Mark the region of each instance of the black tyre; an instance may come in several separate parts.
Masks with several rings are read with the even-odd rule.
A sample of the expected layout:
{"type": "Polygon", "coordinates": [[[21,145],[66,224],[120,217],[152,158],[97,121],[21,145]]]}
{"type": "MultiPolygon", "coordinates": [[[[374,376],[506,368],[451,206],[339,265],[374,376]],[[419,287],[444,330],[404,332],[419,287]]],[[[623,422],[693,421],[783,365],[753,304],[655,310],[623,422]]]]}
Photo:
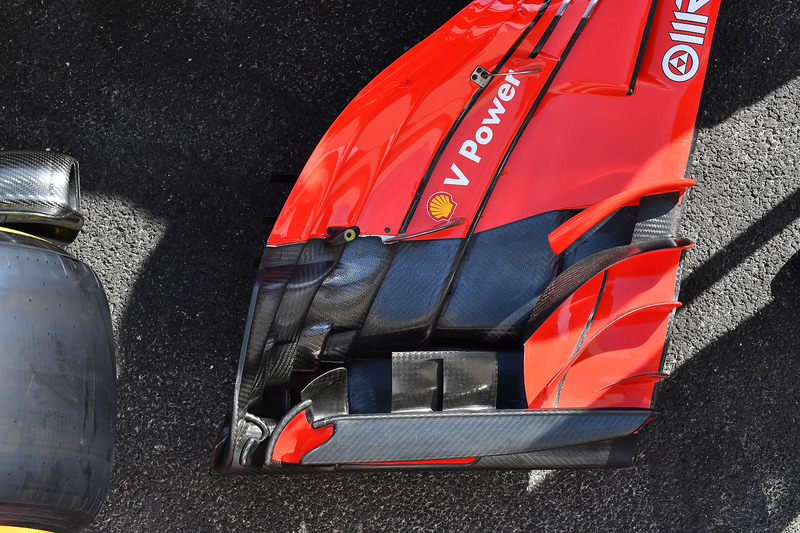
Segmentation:
{"type": "Polygon", "coordinates": [[[59,533],[79,531],[98,513],[108,489],[113,461],[115,410],[115,369],[114,348],[108,304],[99,280],[90,268],[61,249],[39,239],[3,229],[0,233],[0,410],[0,526],[15,526],[59,533]]]}

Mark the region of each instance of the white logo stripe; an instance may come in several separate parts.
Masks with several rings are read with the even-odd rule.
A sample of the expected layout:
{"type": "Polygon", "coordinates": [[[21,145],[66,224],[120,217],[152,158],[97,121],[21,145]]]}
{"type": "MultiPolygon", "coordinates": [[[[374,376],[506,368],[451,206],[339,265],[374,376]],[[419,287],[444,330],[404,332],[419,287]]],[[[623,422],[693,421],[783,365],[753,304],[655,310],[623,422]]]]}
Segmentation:
{"type": "Polygon", "coordinates": [[[671,24],[676,31],[680,31],[685,32],[703,35],[707,34],[706,33],[706,26],[676,22],[672,22],[671,24]]]}
{"type": "Polygon", "coordinates": [[[693,44],[702,45],[704,42],[704,38],[699,36],[682,34],[680,33],[668,33],[673,41],[678,42],[693,44]]]}
{"type": "Polygon", "coordinates": [[[709,23],[709,17],[704,15],[700,15],[692,13],[687,13],[680,11],[676,11],[674,14],[676,19],[683,21],[696,23],[706,25],[709,23]]]}

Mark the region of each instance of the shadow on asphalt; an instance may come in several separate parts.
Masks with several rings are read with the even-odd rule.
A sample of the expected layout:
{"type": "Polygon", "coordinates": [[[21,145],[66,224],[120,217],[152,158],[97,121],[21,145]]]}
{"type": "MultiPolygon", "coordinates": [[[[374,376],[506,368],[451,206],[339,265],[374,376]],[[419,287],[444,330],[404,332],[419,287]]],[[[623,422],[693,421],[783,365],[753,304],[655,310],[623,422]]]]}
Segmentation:
{"type": "Polygon", "coordinates": [[[788,82],[800,75],[800,20],[798,16],[798,6],[790,2],[763,3],[756,6],[744,0],[727,0],[722,3],[720,17],[714,39],[711,69],[705,82],[705,98],[698,120],[698,128],[706,128],[718,124],[740,109],[749,107],[788,82]]]}
{"type": "MultiPolygon", "coordinates": [[[[634,472],[556,472],[535,487],[535,503],[554,510],[547,515],[547,521],[566,531],[622,531],[635,529],[661,531],[782,531],[800,515],[800,451],[797,446],[797,426],[800,392],[796,377],[800,350],[800,253],[794,254],[771,283],[772,302],[730,332],[691,356],[661,387],[656,407],[661,415],[644,429],[642,453],[634,472]],[[567,508],[557,505],[566,485],[580,490],[580,496],[570,498],[567,508]]],[[[697,128],[712,128],[741,109],[749,107],[800,75],[800,8],[784,3],[754,8],[745,1],[724,1],[697,128]]],[[[683,282],[679,299],[687,306],[751,255],[757,249],[800,218],[800,190],[796,190],[732,240],[726,248],[692,271],[683,282]]],[[[729,301],[734,302],[743,295],[731,295],[729,301]]]]}
{"type": "MultiPolygon", "coordinates": [[[[613,510],[629,508],[632,501],[662,531],[783,531],[800,513],[800,451],[797,447],[797,418],[800,405],[800,389],[796,379],[800,342],[796,326],[800,321],[800,254],[795,254],[771,283],[773,301],[732,331],[705,347],[677,370],[661,389],[657,405],[661,415],[645,429],[643,437],[644,451],[634,474],[557,473],[535,489],[542,497],[560,486],[580,480],[581,500],[596,502],[594,510],[603,520],[604,530],[617,531],[630,530],[632,517],[613,510]],[[609,491],[611,482],[623,490],[609,491]]],[[[589,522],[569,529],[577,531],[591,530],[589,522]]],[[[570,510],[562,510],[567,520],[570,510]]],[[[800,209],[793,215],[800,218],[800,209]]]]}

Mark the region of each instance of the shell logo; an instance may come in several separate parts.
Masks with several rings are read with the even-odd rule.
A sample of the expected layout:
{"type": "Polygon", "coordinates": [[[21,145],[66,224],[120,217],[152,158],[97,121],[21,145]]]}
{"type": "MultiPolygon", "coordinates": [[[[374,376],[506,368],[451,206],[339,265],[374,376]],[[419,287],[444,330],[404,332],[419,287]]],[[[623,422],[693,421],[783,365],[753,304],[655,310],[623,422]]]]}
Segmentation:
{"type": "Polygon", "coordinates": [[[457,205],[450,193],[444,192],[438,192],[433,194],[428,201],[427,210],[430,217],[437,222],[442,221],[449,221],[452,217],[457,205]]]}

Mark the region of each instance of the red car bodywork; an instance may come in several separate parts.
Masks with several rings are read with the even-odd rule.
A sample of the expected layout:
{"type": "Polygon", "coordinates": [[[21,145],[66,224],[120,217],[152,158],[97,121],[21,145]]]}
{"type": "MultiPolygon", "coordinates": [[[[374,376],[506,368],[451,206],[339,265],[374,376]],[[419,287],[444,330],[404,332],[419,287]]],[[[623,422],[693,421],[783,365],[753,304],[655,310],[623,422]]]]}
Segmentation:
{"type": "MultiPolygon", "coordinates": [[[[694,181],[684,179],[720,0],[585,0],[532,2],[505,0],[476,0],[375,78],[339,116],[311,155],[272,230],[266,250],[335,237],[346,227],[352,230],[348,238],[379,238],[387,248],[401,242],[459,241],[467,245],[482,234],[555,211],[570,215],[548,232],[549,245],[556,258],[584,239],[622,208],[636,209],[642,198],[672,196],[677,204],[694,181]]],[[[635,433],[650,416],[656,384],[664,378],[663,351],[676,301],[679,260],[691,242],[673,237],[666,243],[630,247],[623,252],[601,251],[550,283],[533,309],[517,348],[524,353],[524,404],[541,415],[639,412],[642,416],[626,430],[603,437],[604,442],[635,433]]],[[[348,460],[312,458],[312,453],[360,415],[343,413],[328,419],[311,416],[309,404],[292,400],[279,423],[251,432],[253,449],[263,447],[256,464],[242,459],[243,421],[249,416],[248,409],[262,400],[239,395],[215,459],[215,472],[257,465],[272,468],[289,465],[325,466],[472,465],[484,454],[480,448],[463,452],[378,454],[353,452],[348,460]]],[[[530,453],[596,442],[590,437],[529,445],[530,453]]],[[[487,466],[559,466],[527,455],[507,464],[488,461],[487,466]]],[[[425,423],[430,440],[418,446],[438,449],[436,413],[431,412],[425,423]]],[[[249,363],[246,337],[237,391],[249,363]]],[[[514,455],[502,447],[485,452],[487,456],[514,455]]],[[[429,344],[450,346],[434,333],[429,344]]],[[[511,415],[499,408],[484,417],[511,415]]]]}
{"type": "Polygon", "coordinates": [[[394,235],[428,230],[437,223],[426,214],[425,202],[439,190],[451,194],[457,204],[454,214],[469,222],[437,234],[436,238],[463,237],[476,218],[478,232],[549,210],[590,207],[620,195],[620,202],[605,209],[603,215],[624,204],[633,204],[649,190],[682,190],[693,183],[681,181],[686,169],[719,2],[685,2],[684,10],[701,3],[693,31],[687,38],[703,38],[703,45],[693,45],[672,40],[680,11],[673,1],[659,1],[635,83],[631,82],[652,2],[633,0],[601,1],[561,67],[559,62],[590,1],[573,1],[534,60],[528,57],[565,3],[554,1],[544,10],[542,2],[494,1],[475,1],[439,30],[407,53],[362,90],[331,127],[310,158],[271,232],[268,244],[279,245],[327,236],[327,228],[358,226],[365,235],[394,235]],[[676,44],[692,48],[699,59],[694,76],[683,82],[672,81],[664,71],[664,58],[676,44]],[[499,76],[483,92],[457,127],[453,127],[479,88],[469,78],[478,64],[502,73],[543,69],[533,74],[499,76]],[[488,128],[489,142],[474,148],[481,161],[458,155],[465,141],[473,141],[481,128],[488,128]],[[469,184],[447,183],[447,178],[458,178],[451,168],[454,164],[469,178],[469,184]],[[478,208],[497,171],[501,173],[486,207],[478,208]],[[538,99],[534,120],[520,128],[538,99]],[[497,93],[508,86],[512,99],[499,99],[497,93]],[[517,145],[508,157],[504,157],[513,141],[517,145]],[[537,14],[541,19],[526,33],[537,14]],[[497,115],[496,124],[485,122],[497,115]],[[558,65],[558,76],[549,80],[558,65]]]}

